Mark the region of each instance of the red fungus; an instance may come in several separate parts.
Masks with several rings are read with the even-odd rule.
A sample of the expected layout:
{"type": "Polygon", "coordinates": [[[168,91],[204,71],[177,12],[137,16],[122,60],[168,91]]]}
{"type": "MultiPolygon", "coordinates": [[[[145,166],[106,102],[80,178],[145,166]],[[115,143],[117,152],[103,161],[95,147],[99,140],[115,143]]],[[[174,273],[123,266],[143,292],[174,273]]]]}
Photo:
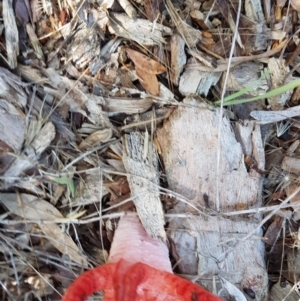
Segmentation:
{"type": "Polygon", "coordinates": [[[128,214],[122,218],[116,231],[113,241],[108,262],[107,264],[90,270],[78,277],[68,289],[63,297],[62,301],[84,301],[92,294],[97,291],[104,291],[104,301],[194,301],[198,300],[205,301],[222,301],[222,299],[216,296],[199,286],[173,274],[166,245],[156,239],[149,237],[136,215],[128,214]]]}

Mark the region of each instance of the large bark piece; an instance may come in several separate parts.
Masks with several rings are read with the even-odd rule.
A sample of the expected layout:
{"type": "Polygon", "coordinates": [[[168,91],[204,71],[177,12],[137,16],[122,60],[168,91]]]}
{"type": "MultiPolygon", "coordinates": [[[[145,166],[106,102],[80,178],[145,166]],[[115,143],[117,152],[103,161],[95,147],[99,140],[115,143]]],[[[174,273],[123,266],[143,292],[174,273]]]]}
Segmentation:
{"type": "Polygon", "coordinates": [[[188,202],[178,202],[172,213],[189,213],[186,218],[175,218],[170,220],[168,233],[175,243],[183,273],[197,275],[208,280],[202,283],[212,288],[212,275],[217,272],[227,280],[236,285],[241,289],[251,289],[255,292],[256,300],[266,300],[268,279],[264,259],[264,245],[261,239],[262,231],[257,225],[262,216],[243,216],[232,218],[226,217],[224,213],[258,207],[261,205],[261,176],[253,169],[247,171],[243,156],[251,154],[256,161],[259,169],[264,169],[264,154],[260,132],[260,128],[252,122],[237,125],[234,131],[227,117],[223,115],[220,134],[218,134],[220,115],[219,108],[215,111],[210,109],[205,105],[186,99],[183,105],[171,114],[169,119],[157,133],[170,189],[186,198],[188,202]],[[243,240],[246,235],[253,231],[253,235],[249,239],[243,240]],[[234,132],[238,133],[241,143],[237,141],[234,132]],[[189,205],[199,208],[200,214],[189,205]],[[219,189],[219,202],[217,196],[217,182],[219,189]],[[217,157],[220,150],[219,168],[217,157]]]}

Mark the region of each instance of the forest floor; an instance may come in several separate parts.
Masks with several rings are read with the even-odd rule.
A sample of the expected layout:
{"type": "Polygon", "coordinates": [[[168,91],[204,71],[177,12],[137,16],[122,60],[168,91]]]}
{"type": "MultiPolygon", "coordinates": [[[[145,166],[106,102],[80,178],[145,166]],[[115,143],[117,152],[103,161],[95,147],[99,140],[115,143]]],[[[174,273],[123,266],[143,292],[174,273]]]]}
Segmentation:
{"type": "MultiPolygon", "coordinates": [[[[236,242],[223,252],[215,250],[218,258],[225,254],[228,270],[225,278],[240,289],[248,300],[299,300],[298,283],[300,272],[300,187],[300,37],[300,6],[298,0],[207,0],[130,0],[52,0],[0,0],[0,172],[0,270],[1,300],[58,300],[76,276],[89,267],[101,265],[106,261],[118,217],[132,208],[129,197],[132,185],[125,154],[131,152],[127,138],[138,133],[143,136],[143,148],[152,150],[164,213],[162,218],[170,245],[171,257],[176,267],[174,271],[211,288],[211,275],[221,267],[202,254],[204,244],[221,243],[222,234],[208,236],[209,231],[239,232],[244,238],[231,238],[236,242]],[[251,260],[260,270],[247,273],[251,260]],[[250,284],[253,274],[264,280],[250,284]],[[235,269],[246,270],[238,277],[233,276],[235,269]],[[208,219],[198,219],[200,210],[208,219]]],[[[151,217],[139,216],[144,221],[151,217]]]]}

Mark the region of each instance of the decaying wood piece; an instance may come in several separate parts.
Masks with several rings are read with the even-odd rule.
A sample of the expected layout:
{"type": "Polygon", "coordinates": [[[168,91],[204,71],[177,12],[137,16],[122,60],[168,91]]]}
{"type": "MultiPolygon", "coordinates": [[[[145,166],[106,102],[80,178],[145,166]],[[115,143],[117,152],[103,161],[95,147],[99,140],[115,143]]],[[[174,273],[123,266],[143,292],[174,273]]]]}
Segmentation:
{"type": "MultiPolygon", "coordinates": [[[[241,145],[236,139],[229,120],[224,116],[222,120],[220,136],[218,134],[219,110],[212,111],[203,103],[198,103],[194,100],[185,99],[184,104],[171,114],[162,129],[158,130],[157,136],[161,149],[166,175],[170,190],[182,195],[188,202],[180,202],[174,207],[175,218],[170,220],[168,233],[172,238],[176,246],[176,250],[181,259],[180,264],[183,273],[197,275],[201,278],[211,279],[212,275],[217,272],[233,284],[237,285],[240,289],[249,288],[255,292],[256,300],[267,300],[268,284],[268,279],[264,257],[264,244],[259,238],[262,234],[262,230],[256,226],[262,216],[258,215],[235,219],[222,217],[222,212],[229,212],[249,208],[256,208],[261,205],[262,178],[253,168],[248,171],[244,163],[244,154],[241,145]],[[243,237],[254,230],[254,236],[244,241],[243,237]],[[187,218],[176,218],[176,213],[187,213],[187,218]],[[219,186],[219,204],[216,192],[217,182],[219,186]],[[218,167],[217,162],[218,149],[220,153],[220,161],[218,167]],[[219,205],[220,213],[215,210],[219,205]]],[[[249,121],[249,123],[238,127],[248,127],[255,130],[239,130],[240,135],[246,134],[243,143],[247,153],[252,155],[260,169],[264,170],[264,151],[261,138],[260,128],[249,121]]],[[[203,283],[212,289],[212,280],[203,283]]]]}
{"type": "Polygon", "coordinates": [[[169,28],[160,24],[156,23],[155,24],[147,20],[143,19],[138,19],[134,20],[130,18],[125,14],[111,13],[110,16],[110,21],[108,27],[110,33],[127,39],[135,41],[142,45],[147,45],[152,46],[166,43],[164,36],[168,36],[172,34],[172,30],[169,28]]]}
{"type": "Polygon", "coordinates": [[[3,19],[5,27],[5,33],[6,49],[7,53],[8,63],[11,69],[13,69],[17,67],[17,57],[19,54],[19,39],[17,26],[16,22],[15,15],[13,8],[13,1],[11,0],[3,0],[3,19]]]}
{"type": "Polygon", "coordinates": [[[164,228],[164,218],[162,206],[159,196],[159,185],[158,164],[157,157],[154,146],[146,135],[138,132],[132,132],[132,133],[124,136],[123,147],[124,147],[123,156],[123,162],[126,170],[129,175],[127,176],[133,200],[142,223],[148,234],[164,241],[166,240],[166,234],[164,228]]]}

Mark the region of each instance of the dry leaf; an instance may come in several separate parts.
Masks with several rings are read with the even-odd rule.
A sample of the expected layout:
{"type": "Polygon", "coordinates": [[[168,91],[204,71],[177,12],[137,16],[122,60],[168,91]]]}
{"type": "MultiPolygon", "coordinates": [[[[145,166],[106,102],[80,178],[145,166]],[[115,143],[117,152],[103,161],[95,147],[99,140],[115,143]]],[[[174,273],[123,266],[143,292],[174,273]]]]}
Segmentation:
{"type": "Polygon", "coordinates": [[[86,257],[83,256],[82,251],[78,249],[77,245],[74,242],[71,237],[66,234],[57,224],[39,224],[39,226],[44,233],[52,244],[56,248],[61,252],[68,255],[70,259],[76,262],[81,265],[86,266],[88,265],[86,257]]]}
{"type": "Polygon", "coordinates": [[[10,212],[23,218],[29,220],[33,219],[34,220],[38,219],[43,220],[52,220],[54,224],[39,224],[41,229],[55,247],[64,254],[66,254],[74,261],[85,266],[87,265],[87,261],[70,236],[67,235],[55,222],[60,219],[65,217],[51,204],[42,199],[36,197],[32,195],[26,194],[20,194],[20,204],[18,201],[17,195],[12,193],[2,193],[0,196],[0,201],[10,212]]]}
{"type": "Polygon", "coordinates": [[[264,236],[265,240],[265,244],[266,243],[271,246],[274,246],[280,235],[283,221],[283,218],[278,216],[276,216],[274,220],[270,225],[267,230],[264,236]]]}
{"type": "Polygon", "coordinates": [[[24,0],[16,0],[14,4],[16,17],[22,25],[22,26],[26,25],[29,21],[29,13],[28,8],[24,0]]]}
{"type": "Polygon", "coordinates": [[[136,72],[139,77],[140,82],[147,92],[153,95],[158,96],[159,94],[159,84],[156,75],[148,73],[136,67],[136,72]]]}
{"type": "Polygon", "coordinates": [[[107,159],[107,163],[111,166],[117,171],[121,173],[126,173],[126,170],[125,170],[123,162],[119,160],[109,159],[107,159]]]}
{"type": "Polygon", "coordinates": [[[139,69],[144,72],[151,74],[160,74],[166,71],[166,69],[163,65],[141,53],[128,48],[126,48],[126,51],[129,58],[134,62],[136,69],[139,69]]]}
{"type": "Polygon", "coordinates": [[[79,149],[83,151],[95,146],[101,143],[107,142],[112,136],[112,130],[110,127],[109,129],[99,130],[95,132],[90,135],[84,140],[80,143],[79,148],[79,149]]]}
{"type": "Polygon", "coordinates": [[[296,11],[300,12],[300,4],[299,0],[290,0],[290,2],[292,6],[296,11]]]}

